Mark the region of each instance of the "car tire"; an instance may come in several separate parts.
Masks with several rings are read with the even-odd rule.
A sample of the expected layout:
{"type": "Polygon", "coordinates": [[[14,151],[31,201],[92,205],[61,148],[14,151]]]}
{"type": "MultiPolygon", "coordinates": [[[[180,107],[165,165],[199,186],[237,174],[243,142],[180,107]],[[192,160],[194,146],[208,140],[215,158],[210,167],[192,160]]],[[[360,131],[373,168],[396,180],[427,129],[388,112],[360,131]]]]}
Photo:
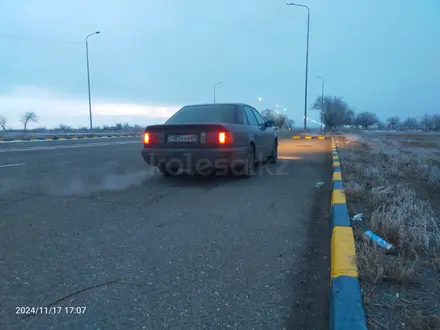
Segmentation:
{"type": "Polygon", "coordinates": [[[247,158],[247,160],[244,167],[243,172],[241,175],[242,178],[250,178],[255,175],[256,163],[255,155],[255,151],[253,147],[250,147],[248,151],[247,158]]]}
{"type": "Polygon", "coordinates": [[[270,158],[270,162],[271,164],[275,164],[277,162],[278,154],[278,143],[275,141],[273,150],[272,151],[270,158]]]}

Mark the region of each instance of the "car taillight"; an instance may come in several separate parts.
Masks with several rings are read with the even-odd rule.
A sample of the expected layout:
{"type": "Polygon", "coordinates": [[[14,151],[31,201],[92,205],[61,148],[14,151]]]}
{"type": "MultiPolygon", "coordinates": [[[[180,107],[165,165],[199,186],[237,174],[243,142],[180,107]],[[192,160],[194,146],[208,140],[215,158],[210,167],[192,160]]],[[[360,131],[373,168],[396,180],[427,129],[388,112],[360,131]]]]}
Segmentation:
{"type": "Polygon", "coordinates": [[[161,135],[157,133],[144,132],[146,133],[144,133],[143,143],[146,144],[150,144],[148,145],[159,143],[161,139],[161,135]]]}
{"type": "Polygon", "coordinates": [[[218,142],[219,144],[223,144],[227,143],[227,136],[226,132],[219,132],[218,135],[218,142]]]}
{"type": "Polygon", "coordinates": [[[201,135],[201,144],[220,145],[225,145],[233,143],[233,136],[231,132],[203,132],[201,135]]]}

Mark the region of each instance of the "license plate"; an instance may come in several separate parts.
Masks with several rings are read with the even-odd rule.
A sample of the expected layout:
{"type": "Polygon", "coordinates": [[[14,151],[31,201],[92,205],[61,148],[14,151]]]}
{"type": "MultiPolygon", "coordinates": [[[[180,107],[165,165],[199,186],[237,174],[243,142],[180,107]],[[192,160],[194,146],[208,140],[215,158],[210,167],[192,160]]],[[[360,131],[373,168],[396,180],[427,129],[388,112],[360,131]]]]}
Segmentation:
{"type": "Polygon", "coordinates": [[[169,135],[168,138],[168,142],[197,142],[198,140],[198,136],[196,135],[169,135]]]}

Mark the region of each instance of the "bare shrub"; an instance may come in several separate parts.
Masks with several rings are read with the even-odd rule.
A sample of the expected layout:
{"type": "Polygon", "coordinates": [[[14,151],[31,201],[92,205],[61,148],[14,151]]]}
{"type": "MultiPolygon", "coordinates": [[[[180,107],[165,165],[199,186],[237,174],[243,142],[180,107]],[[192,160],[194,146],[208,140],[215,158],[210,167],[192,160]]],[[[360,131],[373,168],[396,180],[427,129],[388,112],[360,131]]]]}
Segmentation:
{"type": "Polygon", "coordinates": [[[435,186],[440,189],[440,167],[436,166],[432,164],[428,164],[430,165],[423,167],[422,172],[421,170],[424,179],[426,180],[428,184],[435,186]]]}
{"type": "Polygon", "coordinates": [[[361,197],[365,195],[365,186],[357,181],[353,180],[348,180],[348,181],[345,186],[344,189],[347,195],[349,195],[353,197],[361,197]]]}
{"type": "Polygon", "coordinates": [[[432,209],[429,203],[418,199],[414,191],[407,188],[403,185],[398,185],[393,188],[378,190],[373,194],[375,202],[382,200],[380,206],[373,211],[370,221],[372,230],[381,235],[397,246],[399,249],[407,251],[412,255],[416,255],[420,252],[427,251],[433,242],[433,237],[439,234],[439,230],[432,209]]]}
{"type": "Polygon", "coordinates": [[[369,200],[369,204],[372,208],[376,208],[380,205],[383,204],[384,201],[392,199],[394,187],[390,186],[375,186],[377,187],[373,187],[371,191],[371,195],[369,200]]]}
{"type": "Polygon", "coordinates": [[[440,273],[440,255],[435,255],[435,257],[433,258],[431,262],[431,266],[438,272],[440,273]]]}
{"type": "Polygon", "coordinates": [[[411,329],[440,329],[440,317],[436,315],[428,314],[424,313],[421,311],[414,311],[416,312],[411,312],[408,316],[409,325],[411,329]]]}
{"type": "Polygon", "coordinates": [[[356,245],[357,264],[359,269],[359,275],[361,279],[370,283],[376,284],[382,281],[393,281],[402,284],[407,284],[414,280],[414,271],[417,261],[408,262],[400,255],[397,256],[387,255],[383,249],[377,247],[362,239],[356,245]]]}

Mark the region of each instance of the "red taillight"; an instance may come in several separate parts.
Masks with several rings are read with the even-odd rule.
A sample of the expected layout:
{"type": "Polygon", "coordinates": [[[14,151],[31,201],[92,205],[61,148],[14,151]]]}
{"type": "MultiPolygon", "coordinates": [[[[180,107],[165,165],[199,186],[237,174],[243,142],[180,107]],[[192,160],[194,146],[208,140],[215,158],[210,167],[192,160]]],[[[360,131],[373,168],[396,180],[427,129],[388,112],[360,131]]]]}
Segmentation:
{"type": "Polygon", "coordinates": [[[161,137],[161,135],[157,133],[155,133],[145,132],[144,135],[143,142],[145,145],[149,144],[149,145],[153,144],[160,143],[161,137]]]}
{"type": "Polygon", "coordinates": [[[227,133],[225,132],[219,132],[218,135],[218,143],[221,144],[226,144],[227,142],[227,133]]]}
{"type": "Polygon", "coordinates": [[[227,145],[232,143],[233,141],[233,136],[231,132],[205,132],[201,133],[201,144],[218,145],[227,145]]]}

